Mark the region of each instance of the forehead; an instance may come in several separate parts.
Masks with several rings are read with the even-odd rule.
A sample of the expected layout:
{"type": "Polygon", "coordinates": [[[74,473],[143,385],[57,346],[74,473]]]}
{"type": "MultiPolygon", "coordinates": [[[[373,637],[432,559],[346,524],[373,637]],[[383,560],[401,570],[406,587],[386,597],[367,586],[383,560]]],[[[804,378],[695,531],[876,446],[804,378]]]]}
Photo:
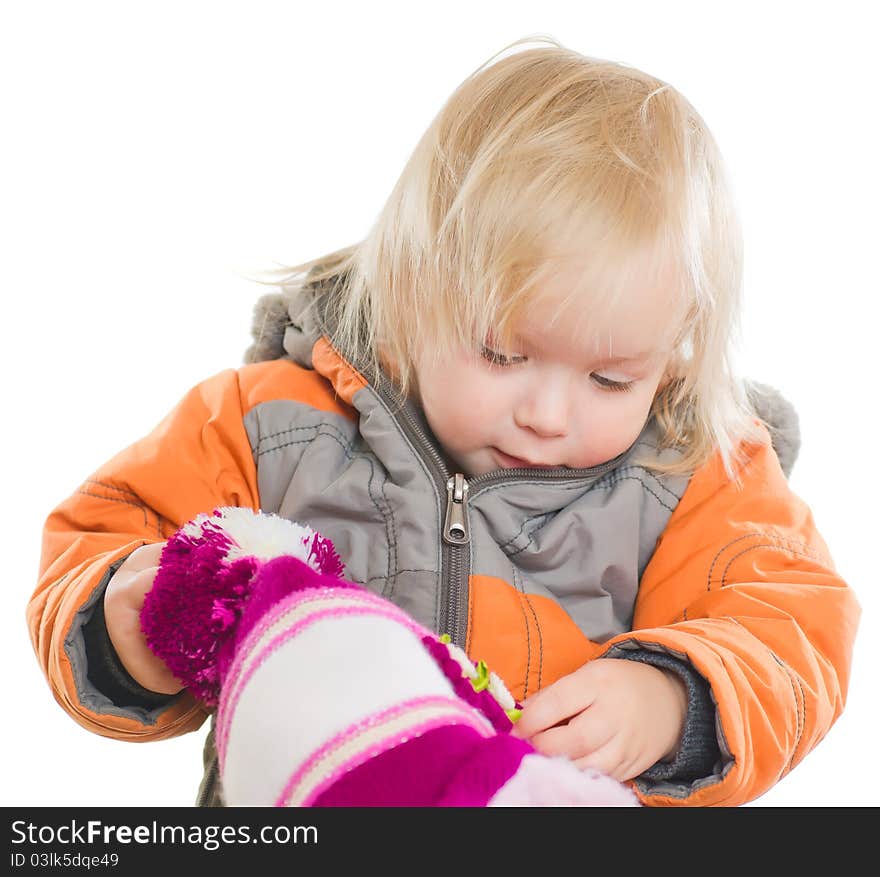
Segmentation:
{"type": "Polygon", "coordinates": [[[513,332],[517,339],[537,347],[573,349],[604,357],[632,357],[642,353],[661,353],[667,351],[681,324],[683,309],[681,290],[674,271],[666,265],[657,272],[632,270],[614,289],[607,286],[598,289],[580,265],[573,263],[562,267],[543,283],[521,313],[513,332]]]}

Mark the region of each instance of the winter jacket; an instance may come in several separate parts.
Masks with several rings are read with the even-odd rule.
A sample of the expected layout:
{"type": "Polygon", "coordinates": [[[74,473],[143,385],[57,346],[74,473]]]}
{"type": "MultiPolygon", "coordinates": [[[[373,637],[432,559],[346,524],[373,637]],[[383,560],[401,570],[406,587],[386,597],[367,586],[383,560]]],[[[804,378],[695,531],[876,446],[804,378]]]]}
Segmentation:
{"type": "MultiPolygon", "coordinates": [[[[788,773],[820,741],[843,710],[860,609],[852,590],[839,576],[807,505],[792,492],[780,460],[768,430],[762,442],[748,446],[739,488],[729,479],[717,455],[691,476],[657,475],[631,461],[648,451],[666,462],[681,451],[659,448],[656,422],[651,418],[631,449],[593,469],[505,470],[468,479],[452,469],[416,405],[396,406],[385,375],[366,376],[334,350],[320,312],[306,290],[284,303],[283,316],[256,320],[278,343],[266,350],[264,331],[246,356],[247,364],[212,376],[193,387],[150,433],[110,459],[49,514],[45,523],[37,586],[26,611],[34,649],[56,699],[79,724],[101,735],[135,741],[162,739],[198,729],[209,715],[187,692],[168,697],[144,690],[127,674],[112,649],[103,622],[102,599],[111,575],[131,552],[145,543],[167,540],[182,523],[219,505],[246,506],[306,523],[333,540],[350,577],[386,597],[499,673],[520,700],[598,656],[645,661],[678,673],[688,688],[689,708],[682,745],[672,762],[656,764],[631,783],[641,801],[649,805],[736,805],[755,799],[788,773]]],[[[198,803],[222,805],[210,732],[205,751],[206,773],[198,803]]]]}

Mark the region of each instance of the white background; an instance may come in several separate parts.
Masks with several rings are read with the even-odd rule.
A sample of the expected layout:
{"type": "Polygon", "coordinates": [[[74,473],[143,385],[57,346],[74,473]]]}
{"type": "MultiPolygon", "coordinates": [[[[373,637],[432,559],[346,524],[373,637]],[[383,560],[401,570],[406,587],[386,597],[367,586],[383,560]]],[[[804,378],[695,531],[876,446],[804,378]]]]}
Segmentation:
{"type": "Polygon", "coordinates": [[[24,608],[35,585],[43,521],[99,464],[151,429],[191,385],[224,368],[237,367],[248,344],[252,303],[268,289],[246,279],[254,271],[302,261],[355,242],[366,233],[421,133],[459,82],[487,58],[517,38],[544,32],[583,54],[618,60],[654,74],[682,91],[708,122],[727,160],[744,224],[746,263],[742,373],[780,388],[799,410],[804,443],[790,483],[811,508],[840,572],[857,590],[863,609],[847,710],[822,743],[756,805],[875,805],[880,802],[876,748],[878,718],[877,471],[877,133],[878,72],[869,3],[541,2],[390,3],[44,2],[5,4],[0,18],[2,290],[4,548],[2,805],[190,805],[200,779],[203,732],[142,746],[101,738],[80,728],[54,703],[25,632],[24,608]]]}

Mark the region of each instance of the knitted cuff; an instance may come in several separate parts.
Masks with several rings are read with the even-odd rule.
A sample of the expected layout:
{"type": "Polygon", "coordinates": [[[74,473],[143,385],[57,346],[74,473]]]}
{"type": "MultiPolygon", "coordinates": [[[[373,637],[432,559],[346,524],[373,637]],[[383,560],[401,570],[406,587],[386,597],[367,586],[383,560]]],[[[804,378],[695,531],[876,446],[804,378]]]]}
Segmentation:
{"type": "Polygon", "coordinates": [[[688,707],[686,721],[680,744],[672,762],[658,762],[643,772],[642,777],[653,781],[690,782],[712,775],[715,764],[720,761],[721,755],[715,732],[715,707],[711,697],[709,684],[689,663],[666,654],[645,650],[620,653],[614,657],[642,662],[676,673],[687,687],[688,707]]]}
{"type": "Polygon", "coordinates": [[[92,684],[115,705],[121,707],[142,707],[151,709],[168,703],[177,696],[154,692],[143,687],[130,675],[121,662],[114,648],[106,627],[103,598],[103,592],[96,601],[91,619],[82,628],[87,660],[87,675],[92,684]]]}

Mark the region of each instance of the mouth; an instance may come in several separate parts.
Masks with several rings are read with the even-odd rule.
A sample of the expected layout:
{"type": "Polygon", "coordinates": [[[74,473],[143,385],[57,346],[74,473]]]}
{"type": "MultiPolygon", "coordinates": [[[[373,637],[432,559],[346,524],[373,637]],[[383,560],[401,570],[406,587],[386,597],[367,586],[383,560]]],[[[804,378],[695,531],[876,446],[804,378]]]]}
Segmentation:
{"type": "Polygon", "coordinates": [[[535,468],[542,469],[557,468],[559,464],[536,463],[526,459],[509,455],[493,447],[492,450],[497,460],[499,461],[501,468],[535,468]]]}

